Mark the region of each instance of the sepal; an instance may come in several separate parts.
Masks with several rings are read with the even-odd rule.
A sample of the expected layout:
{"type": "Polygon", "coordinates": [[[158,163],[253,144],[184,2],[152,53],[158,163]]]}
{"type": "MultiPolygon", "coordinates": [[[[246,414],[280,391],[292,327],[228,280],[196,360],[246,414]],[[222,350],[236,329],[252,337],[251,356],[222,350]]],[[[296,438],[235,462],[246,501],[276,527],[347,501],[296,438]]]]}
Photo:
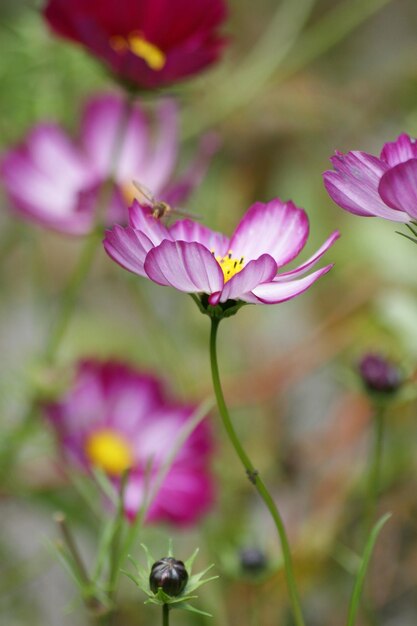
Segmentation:
{"type": "MultiPolygon", "coordinates": [[[[147,597],[144,604],[155,604],[160,606],[169,605],[172,609],[176,608],[206,616],[211,616],[211,615],[196,608],[188,603],[198,598],[195,591],[203,585],[218,578],[217,575],[205,578],[206,574],[212,569],[213,565],[211,565],[202,571],[193,574],[192,570],[195,559],[199,551],[198,548],[184,563],[185,567],[188,573],[188,581],[183,591],[178,596],[171,596],[165,593],[160,587],[156,593],[151,590],[149,582],[149,574],[152,569],[153,564],[158,561],[152,555],[147,547],[143,544],[140,544],[146,555],[147,564],[145,569],[130,555],[127,557],[135,569],[135,573],[124,570],[121,571],[138,587],[144,592],[147,597]]],[[[172,557],[172,546],[170,542],[168,553],[172,557]]]]}

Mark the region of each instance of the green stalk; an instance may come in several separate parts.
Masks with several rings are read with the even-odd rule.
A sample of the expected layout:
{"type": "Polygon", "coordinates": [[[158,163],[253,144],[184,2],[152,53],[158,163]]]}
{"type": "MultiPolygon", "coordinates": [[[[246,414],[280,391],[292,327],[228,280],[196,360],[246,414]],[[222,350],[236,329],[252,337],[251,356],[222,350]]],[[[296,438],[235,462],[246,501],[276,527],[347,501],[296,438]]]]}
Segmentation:
{"type": "Polygon", "coordinates": [[[120,487],[119,498],[115,519],[115,524],[110,549],[110,562],[108,582],[108,592],[109,598],[113,601],[116,588],[116,584],[119,572],[119,552],[121,548],[121,542],[123,530],[124,518],[124,510],[125,492],[129,476],[129,469],[123,473],[120,487]]]}
{"type": "Polygon", "coordinates": [[[283,521],[273,499],[258,472],[245,451],[238,437],[231,420],[222,389],[221,384],[218,365],[216,344],[218,327],[220,322],[219,318],[211,318],[210,351],[211,370],[214,390],[220,414],[229,439],[246,471],[247,476],[255,487],[268,509],[274,521],[280,540],[284,561],[286,580],[290,598],[295,626],[305,626],[302,610],[294,574],[290,548],[283,521]]]}
{"type": "Polygon", "coordinates": [[[90,270],[93,259],[101,239],[101,232],[96,229],[87,236],[84,246],[81,252],[80,258],[63,292],[61,304],[57,319],[54,328],[47,341],[44,357],[47,364],[50,365],[54,362],[55,358],[69,324],[80,291],[90,270]]]}
{"type": "MultiPolygon", "coordinates": [[[[87,237],[78,262],[62,294],[61,304],[55,325],[41,357],[41,363],[49,366],[54,363],[56,356],[71,319],[81,289],[89,272],[94,256],[102,237],[102,217],[111,197],[114,185],[112,178],[117,166],[133,102],[133,96],[128,95],[125,102],[125,106],[119,122],[119,126],[115,139],[110,170],[111,174],[109,179],[103,183],[98,194],[92,231],[87,237]]],[[[0,449],[0,480],[6,475],[16,456],[15,447],[16,442],[24,443],[31,431],[37,409],[36,389],[28,398],[29,406],[21,422],[0,449]]]]}
{"type": "MultiPolygon", "coordinates": [[[[92,590],[92,582],[83,561],[75,541],[63,513],[56,513],[54,517],[55,521],[59,528],[65,546],[72,561],[72,567],[81,587],[85,590],[92,590]]],[[[111,618],[110,613],[95,596],[89,594],[84,599],[84,603],[89,615],[90,621],[92,625],[99,624],[103,626],[110,624],[109,619],[111,618]]]]}
{"type": "Polygon", "coordinates": [[[379,535],[383,527],[392,514],[386,514],[377,522],[371,530],[368,537],[365,548],[357,574],[349,606],[347,622],[347,626],[355,626],[360,606],[365,579],[376,542],[379,535]]]}
{"type": "Polygon", "coordinates": [[[373,442],[370,461],[366,509],[366,532],[368,533],[373,524],[377,508],[380,489],[380,484],[382,460],[385,429],[385,415],[384,408],[376,404],[375,411],[373,418],[373,442]]]}
{"type": "Polygon", "coordinates": [[[168,604],[164,604],[162,608],[162,626],[169,626],[169,606],[168,604]]]}

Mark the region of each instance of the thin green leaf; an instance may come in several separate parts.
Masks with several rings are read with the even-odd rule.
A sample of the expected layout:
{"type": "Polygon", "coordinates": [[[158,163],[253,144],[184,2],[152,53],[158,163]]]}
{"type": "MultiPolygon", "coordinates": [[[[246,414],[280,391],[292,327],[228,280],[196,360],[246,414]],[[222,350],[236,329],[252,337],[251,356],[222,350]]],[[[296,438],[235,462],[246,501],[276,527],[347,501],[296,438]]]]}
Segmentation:
{"type": "Polygon", "coordinates": [[[122,569],[121,572],[123,574],[127,576],[135,585],[139,586],[140,580],[135,576],[126,570],[122,569]]]}
{"type": "Polygon", "coordinates": [[[104,526],[101,535],[95,564],[93,570],[92,579],[95,583],[99,579],[104,569],[109,558],[110,547],[114,533],[115,519],[110,519],[104,526]]]}
{"type": "Polygon", "coordinates": [[[196,548],[196,549],[192,555],[185,561],[185,567],[191,577],[192,568],[195,560],[199,552],[199,548],[196,548]]]}
{"type": "Polygon", "coordinates": [[[107,498],[111,501],[114,506],[117,507],[119,500],[117,490],[104,471],[97,467],[94,467],[92,471],[94,479],[95,479],[99,487],[107,498]]]}
{"type": "Polygon", "coordinates": [[[122,548],[121,557],[121,561],[123,561],[125,557],[129,552],[138,539],[138,535],[143,525],[146,513],[146,507],[150,492],[150,486],[154,462],[154,458],[152,457],[146,463],[144,478],[144,497],[141,506],[137,512],[135,518],[128,531],[126,539],[122,548]]]}
{"type": "Polygon", "coordinates": [[[214,564],[212,564],[207,567],[207,568],[196,574],[192,576],[191,575],[191,580],[195,583],[200,581],[204,575],[214,567],[214,564]]]}
{"type": "Polygon", "coordinates": [[[151,569],[153,564],[155,563],[155,559],[154,558],[150,553],[146,545],[142,543],[140,544],[146,555],[147,561],[147,566],[149,573],[151,569]]]}
{"type": "Polygon", "coordinates": [[[208,617],[213,617],[210,613],[202,611],[196,608],[191,605],[187,604],[186,604],[181,607],[181,608],[190,612],[193,613],[208,617]]]}
{"type": "Polygon", "coordinates": [[[78,569],[74,561],[65,548],[62,543],[55,543],[49,542],[48,546],[63,567],[74,581],[79,588],[82,589],[84,588],[84,582],[79,575],[78,569]]]}
{"type": "Polygon", "coordinates": [[[207,416],[209,412],[214,406],[214,401],[212,398],[202,402],[197,408],[192,416],[179,431],[178,435],[175,440],[172,449],[166,458],[166,461],[161,465],[151,489],[146,504],[143,508],[142,514],[144,520],[149,509],[158,493],[163,482],[170,470],[178,453],[184,444],[197,427],[207,416]]]}
{"type": "Polygon", "coordinates": [[[406,234],[399,231],[395,231],[396,233],[413,242],[413,243],[417,243],[417,239],[413,238],[406,234]]]}
{"type": "Polygon", "coordinates": [[[411,231],[414,236],[417,237],[417,231],[409,224],[405,224],[407,228],[411,231]]]}
{"type": "Polygon", "coordinates": [[[347,626],[355,626],[358,611],[361,599],[364,583],[366,575],[376,542],[380,532],[385,524],[391,516],[391,514],[386,514],[377,522],[371,531],[366,544],[362,559],[361,565],[357,575],[350,603],[348,617],[347,626]]]}

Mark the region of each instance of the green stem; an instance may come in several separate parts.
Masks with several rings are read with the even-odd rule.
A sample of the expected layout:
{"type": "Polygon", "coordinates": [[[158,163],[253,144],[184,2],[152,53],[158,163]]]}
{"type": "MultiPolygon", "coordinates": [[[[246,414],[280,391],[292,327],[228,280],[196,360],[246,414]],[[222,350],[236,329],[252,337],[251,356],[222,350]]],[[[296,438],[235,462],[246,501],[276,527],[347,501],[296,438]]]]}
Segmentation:
{"type": "Polygon", "coordinates": [[[121,481],[118,504],[115,519],[115,525],[110,550],[110,562],[108,582],[108,595],[111,601],[113,601],[115,596],[118,577],[120,569],[121,537],[123,531],[125,494],[127,484],[129,476],[129,470],[126,470],[123,475],[121,481]]]}
{"type": "Polygon", "coordinates": [[[60,308],[56,322],[47,342],[44,358],[47,364],[52,364],[66,331],[77,301],[78,294],[89,272],[94,256],[96,250],[101,239],[101,233],[95,231],[87,236],[80,258],[64,290],[60,308]]]}
{"type": "MultiPolygon", "coordinates": [[[[102,232],[103,214],[110,200],[114,187],[113,175],[116,170],[133,103],[133,96],[129,95],[126,98],[124,109],[119,122],[113,148],[109,179],[102,184],[99,191],[95,208],[94,222],[91,233],[87,237],[78,263],[63,292],[57,319],[41,357],[43,364],[49,365],[53,364],[73,313],[80,290],[84,283],[94,259],[94,254],[102,238],[102,232]]],[[[16,453],[13,443],[18,442],[24,443],[31,430],[37,407],[36,389],[29,398],[29,406],[24,417],[13,433],[8,437],[5,445],[0,447],[0,482],[13,463],[16,453]]]]}
{"type": "Polygon", "coordinates": [[[373,441],[370,461],[367,498],[366,513],[366,534],[370,531],[374,522],[378,503],[378,499],[380,488],[380,481],[382,461],[385,426],[385,416],[383,407],[376,406],[375,414],[373,418],[373,441]]]}
{"type": "Polygon", "coordinates": [[[169,606],[168,604],[164,604],[162,608],[162,626],[169,626],[169,606]]]}
{"type": "Polygon", "coordinates": [[[294,574],[290,548],[283,521],[273,499],[258,472],[242,446],[232,423],[224,397],[221,385],[217,357],[217,349],[216,344],[218,327],[221,320],[211,317],[210,351],[210,355],[213,386],[220,414],[229,439],[246,471],[248,477],[255,487],[268,509],[274,521],[280,539],[284,562],[286,579],[294,618],[295,626],[304,626],[304,620],[294,574]]]}

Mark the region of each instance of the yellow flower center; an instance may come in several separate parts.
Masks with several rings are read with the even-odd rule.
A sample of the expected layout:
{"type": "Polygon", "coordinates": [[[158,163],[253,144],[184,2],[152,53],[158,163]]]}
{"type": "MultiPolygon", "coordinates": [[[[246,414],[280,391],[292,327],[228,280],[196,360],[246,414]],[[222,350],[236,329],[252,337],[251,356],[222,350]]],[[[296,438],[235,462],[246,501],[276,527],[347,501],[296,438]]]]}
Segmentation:
{"type": "Polygon", "coordinates": [[[133,455],[129,444],[123,436],[111,429],[103,429],[92,434],[87,441],[85,447],[85,451],[92,464],[102,469],[108,474],[116,476],[121,474],[133,464],[133,455]]]}
{"type": "Polygon", "coordinates": [[[110,38],[110,46],[118,53],[124,53],[128,50],[138,57],[142,59],[146,62],[150,69],[157,71],[163,69],[166,63],[166,55],[155,45],[145,39],[141,33],[133,32],[127,38],[117,35],[110,38]]]}
{"type": "MultiPolygon", "coordinates": [[[[244,258],[233,258],[231,249],[225,257],[215,256],[223,272],[224,278],[225,283],[242,270],[244,266],[244,258]]],[[[212,251],[213,256],[216,254],[212,251]]]]}

